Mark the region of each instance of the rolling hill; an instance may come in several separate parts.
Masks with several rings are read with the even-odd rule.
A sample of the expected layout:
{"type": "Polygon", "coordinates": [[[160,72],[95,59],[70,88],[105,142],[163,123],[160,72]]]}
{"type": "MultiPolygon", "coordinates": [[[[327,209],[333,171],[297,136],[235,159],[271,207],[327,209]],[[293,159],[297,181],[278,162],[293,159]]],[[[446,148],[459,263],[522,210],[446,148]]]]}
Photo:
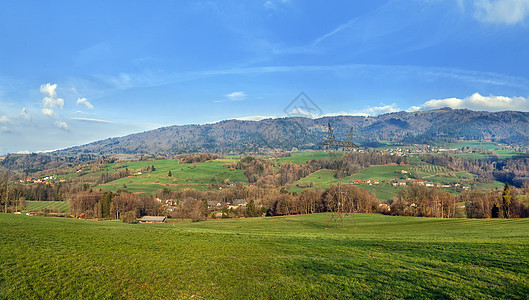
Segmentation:
{"type": "MultiPolygon", "coordinates": [[[[269,119],[258,121],[226,120],[212,124],[171,126],[121,137],[111,138],[54,152],[49,155],[34,156],[33,160],[39,160],[39,164],[58,163],[72,161],[87,161],[103,156],[123,155],[136,158],[143,155],[162,155],[169,156],[182,153],[203,152],[226,154],[251,154],[290,150],[294,147],[298,149],[321,149],[320,142],[328,137],[327,123],[332,125],[336,139],[346,140],[350,129],[354,125],[353,141],[364,147],[378,146],[382,142],[413,144],[432,144],[462,140],[484,140],[519,145],[529,145],[529,113],[512,111],[494,112],[473,111],[465,109],[456,109],[444,108],[436,110],[416,112],[397,112],[374,117],[348,116],[325,117],[314,119],[297,117],[269,119]]],[[[4,167],[14,169],[28,169],[36,164],[29,162],[31,156],[21,159],[20,155],[11,155],[1,162],[4,167]]]]}
{"type": "Polygon", "coordinates": [[[463,109],[454,110],[449,108],[419,112],[401,112],[386,114],[374,117],[348,116],[325,117],[317,119],[301,118],[297,117],[289,118],[267,119],[260,121],[227,120],[212,124],[175,126],[171,126],[136,134],[103,140],[85,145],[57,151],[56,154],[69,155],[76,155],[84,153],[100,153],[104,155],[123,154],[173,154],[194,152],[237,153],[259,152],[265,149],[289,150],[293,147],[300,149],[320,149],[319,143],[327,137],[327,122],[332,124],[337,139],[345,139],[351,126],[355,126],[354,140],[361,145],[370,145],[382,141],[413,143],[428,143],[447,140],[488,140],[512,144],[527,144],[529,140],[529,113],[512,111],[496,112],[480,112],[463,109]]]}

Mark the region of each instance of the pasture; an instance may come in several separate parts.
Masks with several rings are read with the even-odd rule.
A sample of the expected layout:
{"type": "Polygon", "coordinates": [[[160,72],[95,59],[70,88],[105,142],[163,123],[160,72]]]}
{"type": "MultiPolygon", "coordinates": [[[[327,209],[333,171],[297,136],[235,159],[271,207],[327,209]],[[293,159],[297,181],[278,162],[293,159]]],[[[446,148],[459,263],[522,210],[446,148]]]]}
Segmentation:
{"type": "Polygon", "coordinates": [[[48,210],[53,212],[68,213],[69,213],[70,209],[69,208],[69,202],[65,201],[26,201],[26,207],[25,211],[41,212],[42,211],[48,210]]]}
{"type": "Polygon", "coordinates": [[[178,221],[162,224],[125,224],[113,221],[93,221],[0,214],[0,295],[6,299],[37,298],[215,298],[238,299],[345,298],[365,299],[382,298],[475,298],[525,298],[529,293],[529,219],[508,220],[436,219],[386,216],[375,214],[356,214],[357,229],[348,221],[345,229],[333,228],[325,229],[330,214],[322,214],[265,218],[210,220],[202,222],[178,221]]]}
{"type": "Polygon", "coordinates": [[[113,181],[96,187],[104,190],[115,191],[119,189],[125,189],[131,192],[139,192],[148,194],[160,189],[167,188],[174,190],[178,190],[186,188],[194,188],[200,190],[211,189],[213,185],[221,184],[225,181],[249,183],[242,170],[229,169],[224,165],[238,161],[235,159],[218,159],[206,162],[191,164],[179,164],[179,160],[140,161],[136,162],[115,164],[108,167],[114,170],[122,168],[128,168],[134,170],[139,170],[147,167],[151,165],[155,165],[155,171],[151,172],[136,172],[135,175],[113,181]],[[168,175],[171,170],[171,176],[168,175]]]}
{"type": "MultiPolygon", "coordinates": [[[[276,159],[276,160],[279,164],[283,162],[289,162],[300,165],[304,164],[309,161],[314,160],[316,160],[324,158],[330,158],[330,152],[328,151],[305,151],[303,152],[299,152],[293,153],[288,157],[284,157],[276,159]]],[[[335,155],[341,155],[343,154],[339,152],[335,155]]]]}

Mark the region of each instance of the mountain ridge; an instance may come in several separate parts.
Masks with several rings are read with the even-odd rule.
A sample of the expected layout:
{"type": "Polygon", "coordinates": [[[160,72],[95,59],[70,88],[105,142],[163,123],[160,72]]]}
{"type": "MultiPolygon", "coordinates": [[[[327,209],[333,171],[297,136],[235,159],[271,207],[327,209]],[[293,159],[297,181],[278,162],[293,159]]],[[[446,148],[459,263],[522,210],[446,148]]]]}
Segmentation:
{"type": "Polygon", "coordinates": [[[121,154],[132,155],[158,154],[167,155],[196,152],[207,152],[227,154],[257,153],[275,150],[280,151],[290,150],[294,147],[298,149],[321,149],[319,143],[328,137],[327,124],[331,124],[336,139],[345,140],[351,127],[354,126],[353,141],[361,146],[366,146],[383,141],[414,144],[431,143],[454,140],[487,140],[511,144],[529,144],[529,113],[516,111],[487,112],[462,109],[441,108],[436,110],[413,112],[402,111],[375,116],[328,116],[315,119],[300,117],[272,118],[258,121],[230,119],[208,124],[173,125],[120,137],[111,138],[51,152],[55,155],[78,155],[92,153],[108,156],[121,154]]]}

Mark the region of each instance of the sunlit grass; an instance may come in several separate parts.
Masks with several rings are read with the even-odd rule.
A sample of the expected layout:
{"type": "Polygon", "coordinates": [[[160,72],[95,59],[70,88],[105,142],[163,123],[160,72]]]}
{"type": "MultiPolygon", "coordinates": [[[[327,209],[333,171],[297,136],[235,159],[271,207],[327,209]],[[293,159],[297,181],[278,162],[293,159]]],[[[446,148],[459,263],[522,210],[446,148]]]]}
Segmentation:
{"type": "Polygon", "coordinates": [[[21,216],[0,214],[0,295],[9,299],[32,298],[251,298],[475,298],[525,298],[529,293],[529,220],[498,220],[436,219],[386,216],[373,214],[356,214],[356,229],[352,219],[346,218],[345,229],[332,227],[329,214],[322,214],[285,217],[215,220],[195,223],[187,221],[162,224],[124,224],[113,221],[90,221],[21,216]]]}

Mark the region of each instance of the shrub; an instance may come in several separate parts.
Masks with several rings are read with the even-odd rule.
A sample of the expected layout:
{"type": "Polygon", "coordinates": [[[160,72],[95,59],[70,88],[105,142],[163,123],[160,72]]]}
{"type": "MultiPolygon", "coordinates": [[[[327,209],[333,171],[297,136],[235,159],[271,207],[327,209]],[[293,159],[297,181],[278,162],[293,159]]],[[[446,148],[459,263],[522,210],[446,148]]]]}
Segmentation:
{"type": "Polygon", "coordinates": [[[136,219],[135,212],[131,211],[124,212],[126,213],[121,214],[120,218],[122,222],[127,223],[134,223],[136,219]]]}

